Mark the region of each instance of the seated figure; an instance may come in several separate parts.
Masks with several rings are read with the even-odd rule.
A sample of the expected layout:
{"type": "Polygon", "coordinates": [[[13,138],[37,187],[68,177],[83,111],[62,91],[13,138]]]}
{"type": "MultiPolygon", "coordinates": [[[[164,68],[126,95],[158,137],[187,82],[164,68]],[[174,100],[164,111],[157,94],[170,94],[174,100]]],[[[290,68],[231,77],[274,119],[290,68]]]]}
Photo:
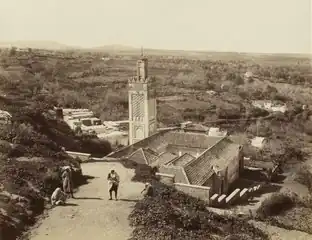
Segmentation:
{"type": "Polygon", "coordinates": [[[141,194],[142,192],[143,196],[153,197],[154,193],[154,190],[151,184],[150,183],[146,183],[145,186],[146,187],[142,190],[141,194]]]}
{"type": "Polygon", "coordinates": [[[60,189],[62,188],[56,188],[51,197],[51,202],[52,206],[60,205],[64,205],[66,201],[66,194],[60,189]]]}

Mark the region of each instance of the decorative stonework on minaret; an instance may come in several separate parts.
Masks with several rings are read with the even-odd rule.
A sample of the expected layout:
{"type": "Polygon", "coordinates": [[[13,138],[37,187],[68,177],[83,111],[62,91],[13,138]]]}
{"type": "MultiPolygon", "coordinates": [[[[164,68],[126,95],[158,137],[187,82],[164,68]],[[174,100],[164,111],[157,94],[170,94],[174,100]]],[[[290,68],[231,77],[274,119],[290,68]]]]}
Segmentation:
{"type": "Polygon", "coordinates": [[[148,76],[148,59],[144,56],[142,51],[141,58],[137,62],[137,76],[130,78],[128,82],[129,84],[129,144],[132,144],[143,139],[148,137],[156,132],[157,128],[156,123],[157,112],[156,105],[156,97],[154,85],[154,79],[148,76]]]}

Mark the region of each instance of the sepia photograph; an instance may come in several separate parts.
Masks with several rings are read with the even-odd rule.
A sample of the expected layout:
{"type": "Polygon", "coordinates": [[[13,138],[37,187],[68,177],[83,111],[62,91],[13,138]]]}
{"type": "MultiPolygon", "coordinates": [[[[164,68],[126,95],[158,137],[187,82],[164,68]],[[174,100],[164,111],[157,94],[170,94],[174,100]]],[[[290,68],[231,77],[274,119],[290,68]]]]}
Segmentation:
{"type": "Polygon", "coordinates": [[[45,0],[0,0],[0,240],[165,240],[312,240],[312,5],[310,0],[131,0],[45,0]]]}

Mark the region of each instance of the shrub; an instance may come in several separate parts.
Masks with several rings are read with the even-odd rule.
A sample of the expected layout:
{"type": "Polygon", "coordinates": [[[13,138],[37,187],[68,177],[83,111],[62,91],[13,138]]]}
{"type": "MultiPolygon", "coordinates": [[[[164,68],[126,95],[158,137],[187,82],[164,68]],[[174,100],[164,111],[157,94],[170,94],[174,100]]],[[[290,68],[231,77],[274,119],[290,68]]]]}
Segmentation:
{"type": "Polygon", "coordinates": [[[286,193],[273,193],[271,196],[263,201],[260,206],[257,210],[257,215],[260,219],[264,219],[271,216],[275,216],[281,214],[281,213],[290,209],[296,204],[296,200],[295,200],[294,196],[291,195],[286,193]]]}
{"type": "Polygon", "coordinates": [[[156,190],[156,195],[152,198],[145,198],[136,204],[134,209],[129,217],[132,226],[136,227],[132,235],[132,240],[151,239],[214,239],[213,235],[225,237],[235,234],[241,234],[250,237],[246,239],[269,239],[265,234],[243,220],[227,216],[221,216],[206,210],[206,204],[200,200],[189,196],[170,187],[164,185],[155,181],[154,186],[156,190]]]}
{"type": "Polygon", "coordinates": [[[309,135],[312,136],[312,121],[306,121],[304,124],[303,129],[304,127],[304,132],[309,135]]]}
{"type": "Polygon", "coordinates": [[[12,148],[9,142],[2,140],[0,140],[0,152],[3,153],[8,154],[11,150],[12,148]]]}
{"type": "Polygon", "coordinates": [[[312,168],[307,165],[303,165],[299,170],[296,175],[297,175],[295,180],[300,183],[304,185],[308,188],[310,193],[312,193],[312,168]]]}

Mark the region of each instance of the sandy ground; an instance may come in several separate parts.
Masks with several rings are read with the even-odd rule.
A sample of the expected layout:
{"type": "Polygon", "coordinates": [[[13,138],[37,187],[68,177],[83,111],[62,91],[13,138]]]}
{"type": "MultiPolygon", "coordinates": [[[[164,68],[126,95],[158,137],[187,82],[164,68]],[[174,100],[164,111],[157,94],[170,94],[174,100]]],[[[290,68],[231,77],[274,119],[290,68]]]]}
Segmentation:
{"type": "Polygon", "coordinates": [[[105,163],[97,162],[95,163],[87,163],[82,165],[83,174],[96,177],[90,181],[90,183],[81,187],[75,195],[76,199],[71,199],[67,202],[71,205],[55,207],[48,212],[48,216],[40,221],[39,225],[30,231],[29,235],[31,240],[63,240],[71,238],[77,240],[84,240],[88,239],[97,240],[109,239],[120,240],[125,240],[130,237],[132,230],[127,219],[136,201],[143,197],[139,194],[145,186],[141,183],[135,183],[130,181],[134,174],[134,170],[124,168],[120,163],[105,163]],[[108,186],[106,178],[108,173],[111,169],[115,169],[120,176],[119,201],[109,201],[108,186]]]}

